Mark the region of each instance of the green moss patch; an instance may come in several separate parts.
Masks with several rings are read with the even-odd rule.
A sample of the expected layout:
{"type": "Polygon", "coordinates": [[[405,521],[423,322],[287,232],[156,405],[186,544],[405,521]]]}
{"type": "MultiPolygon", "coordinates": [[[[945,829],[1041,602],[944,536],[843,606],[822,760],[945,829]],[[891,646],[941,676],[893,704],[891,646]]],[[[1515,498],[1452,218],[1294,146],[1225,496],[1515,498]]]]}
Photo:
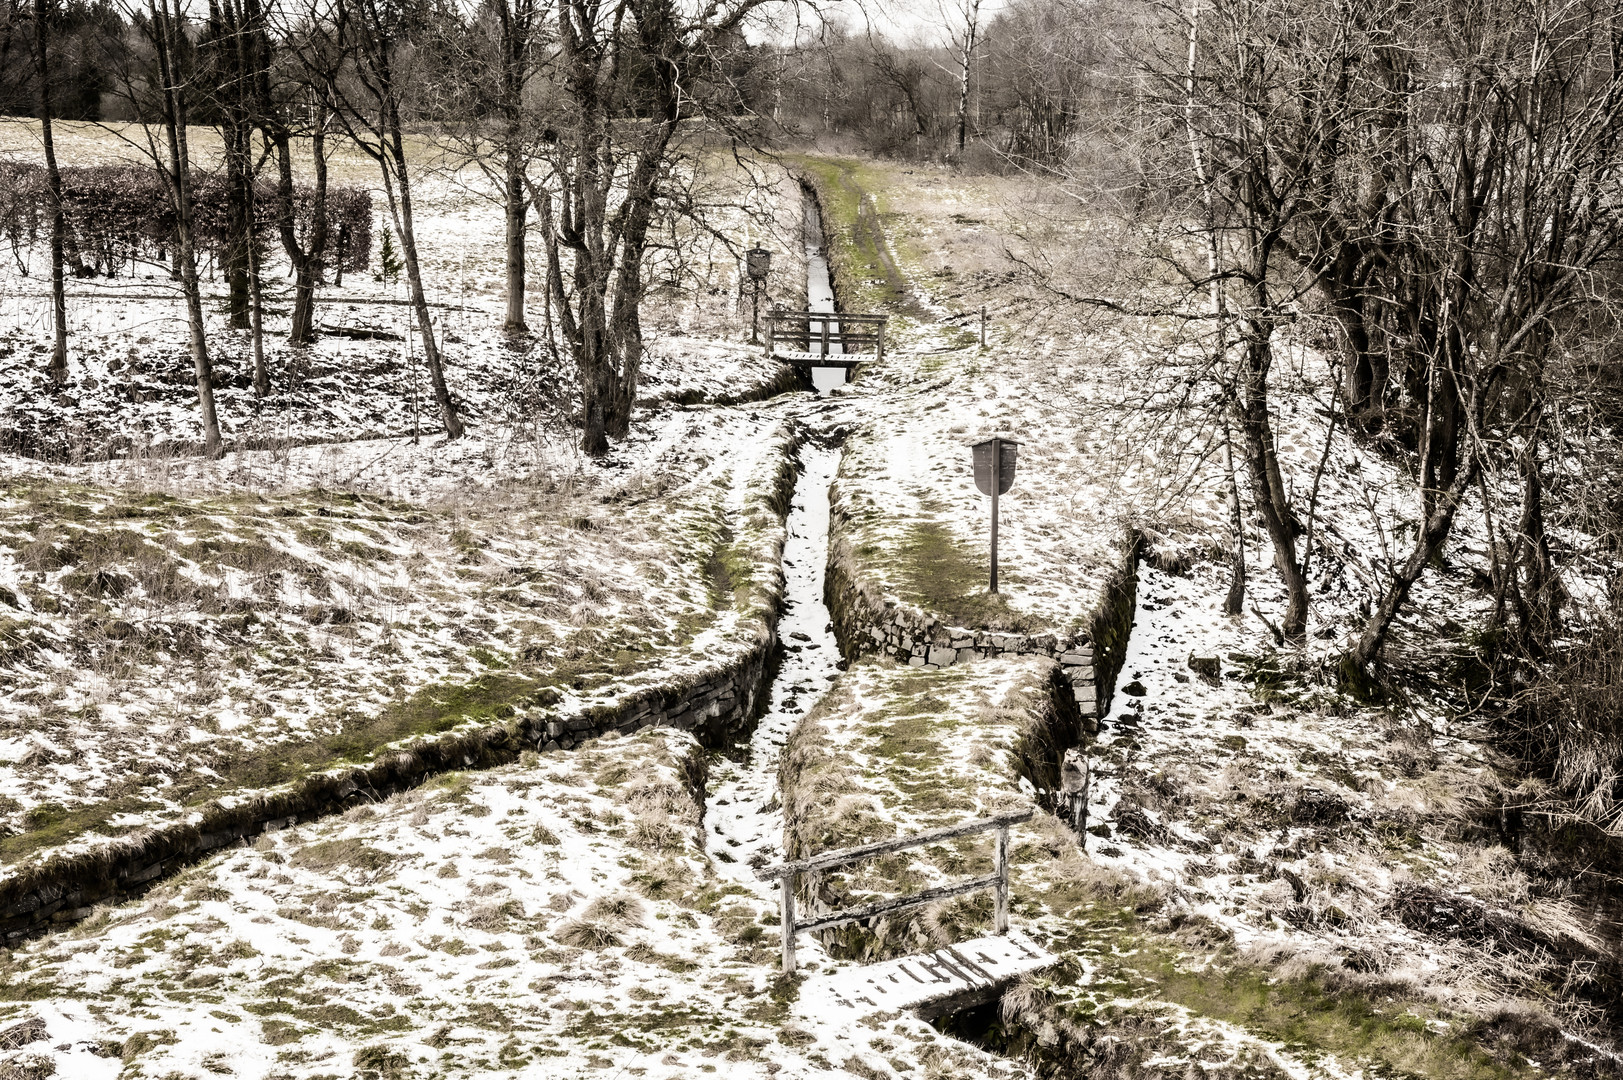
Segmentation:
{"type": "MultiPolygon", "coordinates": [[[[885,550],[871,549],[866,553],[879,556],[895,570],[902,600],[939,616],[952,626],[1013,632],[1031,632],[1039,628],[1032,619],[1010,608],[1003,596],[989,592],[989,554],[972,550],[970,546],[957,539],[948,527],[937,521],[918,521],[909,526],[901,540],[885,550]]],[[[1004,580],[1014,580],[1004,571],[1004,580]]]]}

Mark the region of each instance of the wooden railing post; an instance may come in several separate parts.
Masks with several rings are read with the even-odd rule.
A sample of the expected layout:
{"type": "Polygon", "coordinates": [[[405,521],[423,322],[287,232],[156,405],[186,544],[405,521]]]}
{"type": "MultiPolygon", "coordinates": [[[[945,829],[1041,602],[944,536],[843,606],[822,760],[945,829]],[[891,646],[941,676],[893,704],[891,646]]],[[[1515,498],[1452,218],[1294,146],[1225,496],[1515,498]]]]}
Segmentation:
{"type": "Polygon", "coordinates": [[[782,970],[784,974],[792,974],[796,967],[795,948],[796,926],[795,899],[795,888],[798,875],[792,872],[785,874],[780,880],[781,896],[782,948],[782,970]]]}
{"type": "Polygon", "coordinates": [[[885,322],[881,321],[877,326],[876,357],[876,361],[882,361],[884,357],[884,346],[885,322]]]}
{"type": "Polygon", "coordinates": [[[996,829],[994,870],[997,880],[994,890],[994,932],[998,935],[1005,935],[1008,931],[1008,900],[1009,896],[1008,877],[1008,827],[1004,825],[996,829]]]}
{"type": "Polygon", "coordinates": [[[1032,820],[1032,809],[1009,811],[911,836],[898,837],[758,869],[755,874],[762,881],[777,879],[780,883],[780,910],[782,941],[782,969],[786,975],[796,970],[795,943],[799,931],[813,932],[848,923],[892,915],[897,912],[981,890],[993,889],[995,897],[994,921],[997,935],[1008,933],[1008,839],[1010,827],[1032,820]],[[846,865],[858,860],[897,852],[961,836],[995,830],[995,872],[985,877],[930,887],[909,896],[896,897],[799,920],[796,913],[795,893],[800,873],[818,874],[827,868],[846,865]]]}
{"type": "Polygon", "coordinates": [[[825,356],[829,355],[830,332],[829,328],[831,320],[825,316],[821,322],[821,353],[825,356]]]}

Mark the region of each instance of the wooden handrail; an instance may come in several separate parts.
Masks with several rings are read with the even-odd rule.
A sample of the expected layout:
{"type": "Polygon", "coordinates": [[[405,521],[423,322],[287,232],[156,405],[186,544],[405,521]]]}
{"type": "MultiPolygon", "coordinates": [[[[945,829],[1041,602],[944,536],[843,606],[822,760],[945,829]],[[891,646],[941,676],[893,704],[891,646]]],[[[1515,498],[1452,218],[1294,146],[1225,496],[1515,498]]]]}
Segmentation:
{"type": "Polygon", "coordinates": [[[815,311],[792,311],[781,309],[776,309],[769,312],[767,317],[769,321],[785,320],[802,322],[809,321],[831,321],[835,322],[848,321],[857,323],[880,324],[888,322],[888,316],[884,315],[815,311]]]}
{"type": "Polygon", "coordinates": [[[1035,815],[1032,809],[1005,812],[910,836],[892,838],[856,847],[828,852],[805,859],[787,862],[756,870],[758,880],[773,880],[787,873],[800,873],[834,867],[878,855],[887,854],[961,836],[1024,823],[1035,815]]]}
{"type": "Polygon", "coordinates": [[[898,837],[758,869],[759,880],[779,880],[780,889],[783,972],[795,971],[795,937],[799,932],[817,930],[904,910],[986,888],[994,889],[994,931],[1001,935],[1008,931],[1008,832],[1011,826],[1029,821],[1034,815],[1033,809],[1009,811],[912,836],[898,837]],[[800,874],[841,866],[865,858],[906,850],[948,839],[996,829],[993,873],[987,877],[933,887],[916,893],[799,920],[795,911],[795,885],[800,874]]]}
{"type": "Polygon", "coordinates": [[[880,901],[797,922],[796,927],[797,932],[814,931],[912,908],[955,896],[997,886],[1001,880],[996,873],[983,878],[930,888],[903,898],[880,901]]]}
{"type": "Polygon", "coordinates": [[[887,315],[818,311],[790,311],[775,307],[767,316],[768,328],[765,337],[765,352],[768,360],[774,356],[776,343],[804,344],[807,350],[824,355],[834,355],[834,346],[839,346],[839,353],[854,353],[859,349],[872,348],[875,360],[884,360],[887,315]]]}

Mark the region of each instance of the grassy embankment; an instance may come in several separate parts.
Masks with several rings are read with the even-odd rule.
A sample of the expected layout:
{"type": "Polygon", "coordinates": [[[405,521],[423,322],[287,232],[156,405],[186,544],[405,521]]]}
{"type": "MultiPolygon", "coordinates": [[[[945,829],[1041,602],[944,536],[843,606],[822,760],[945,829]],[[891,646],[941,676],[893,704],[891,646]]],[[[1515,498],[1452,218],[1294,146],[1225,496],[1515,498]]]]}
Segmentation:
{"type": "MultiPolygon", "coordinates": [[[[1090,1076],[1094,1067],[1144,1068],[1153,1060],[1201,1060],[1211,1076],[1285,1076],[1281,1062],[1314,1076],[1334,1061],[1381,1075],[1489,1079],[1542,1075],[1494,1018],[1440,1005],[1435,998],[1401,983],[1350,986],[1344,973],[1321,969],[1273,970],[1238,948],[1220,927],[1172,902],[1166,890],[1088,860],[1058,821],[1043,815],[1012,838],[1014,924],[1064,957],[1060,966],[1015,986],[1002,1004],[942,1022],[942,1029],[1040,1064],[1090,1076]]],[[[783,797],[791,852],[819,851],[922,830],[1029,801],[1019,784],[1053,762],[1056,716],[1041,662],[1021,659],[923,671],[875,661],[857,665],[793,735],[785,753],[783,797]]],[[[802,896],[809,909],[844,906],[990,870],[990,839],[983,835],[917,849],[826,875],[802,896]]],[[[849,927],[827,933],[826,942],[836,954],[871,961],[990,933],[990,896],[976,895],[902,915],[873,928],[849,927]]]]}
{"type": "Polygon", "coordinates": [[[559,496],[516,489],[452,507],[421,506],[375,495],[320,491],[275,495],[184,495],[20,479],[0,496],[0,557],[15,568],[0,626],[14,709],[8,731],[19,748],[1,808],[10,816],[0,859],[12,864],[77,839],[119,835],[184,814],[234,792],[272,787],[333,766],[370,760],[380,749],[455,728],[505,722],[518,712],[612,695],[623,680],[672,682],[666,665],[688,663],[695,638],[710,630],[718,658],[775,604],[775,558],[780,540],[783,432],[763,440],[760,460],[732,465],[704,456],[662,474],[660,491],[559,496]]]}

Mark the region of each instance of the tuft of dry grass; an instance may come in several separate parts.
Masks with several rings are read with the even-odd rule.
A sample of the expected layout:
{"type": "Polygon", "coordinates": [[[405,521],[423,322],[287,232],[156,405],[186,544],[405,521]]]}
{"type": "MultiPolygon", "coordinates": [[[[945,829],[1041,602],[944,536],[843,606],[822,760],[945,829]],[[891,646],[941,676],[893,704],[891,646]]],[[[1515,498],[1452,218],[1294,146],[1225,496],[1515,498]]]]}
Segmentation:
{"type": "Polygon", "coordinates": [[[622,895],[597,897],[588,905],[579,918],[566,920],[553,933],[553,937],[561,944],[575,948],[600,949],[624,945],[624,930],[642,925],[646,917],[646,906],[636,896],[622,895]]]}

